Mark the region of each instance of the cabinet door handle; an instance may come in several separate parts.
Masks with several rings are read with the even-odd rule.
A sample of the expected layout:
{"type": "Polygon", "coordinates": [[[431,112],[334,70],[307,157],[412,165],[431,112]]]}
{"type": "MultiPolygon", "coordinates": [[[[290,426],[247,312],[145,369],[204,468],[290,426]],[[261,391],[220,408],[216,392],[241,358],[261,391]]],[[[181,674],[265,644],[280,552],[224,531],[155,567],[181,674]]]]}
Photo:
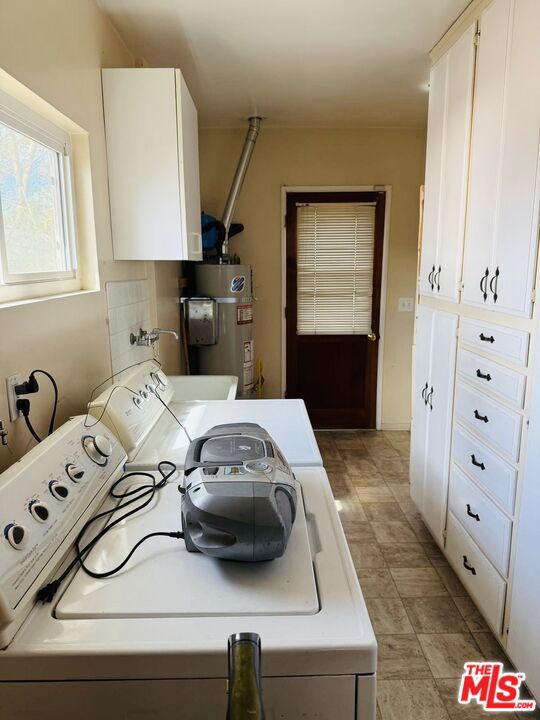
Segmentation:
{"type": "Polygon", "coordinates": [[[470,504],[467,503],[466,508],[467,506],[467,514],[468,516],[473,518],[477,521],[479,522],[480,520],[479,514],[476,513],[476,514],[472,512],[470,504]]]}
{"type": "Polygon", "coordinates": [[[463,558],[463,567],[474,575],[476,575],[476,571],[475,568],[468,563],[468,560],[466,555],[464,555],[463,558]]]}
{"type": "Polygon", "coordinates": [[[486,336],[482,331],[479,336],[480,340],[484,342],[488,342],[491,344],[493,344],[495,342],[495,338],[492,336],[486,336]]]}
{"type": "Polygon", "coordinates": [[[487,289],[487,285],[489,274],[489,268],[486,268],[486,270],[482,277],[480,281],[480,288],[483,298],[484,302],[486,302],[488,297],[487,289]]]}
{"type": "Polygon", "coordinates": [[[442,268],[439,265],[438,271],[435,273],[433,281],[434,285],[437,287],[437,291],[440,292],[440,276],[442,268]]]}
{"type": "Polygon", "coordinates": [[[434,288],[434,281],[433,277],[435,272],[435,265],[433,265],[431,270],[428,276],[428,282],[432,291],[434,288]]]}
{"type": "Polygon", "coordinates": [[[475,420],[476,419],[482,421],[487,424],[489,420],[487,416],[485,414],[484,416],[480,415],[478,411],[475,408],[474,413],[475,420]]]}
{"type": "Polygon", "coordinates": [[[471,457],[471,461],[474,466],[480,468],[483,472],[485,469],[485,464],[476,460],[475,454],[472,454],[471,457]]]}
{"type": "Polygon", "coordinates": [[[489,373],[485,374],[482,373],[480,369],[477,369],[476,374],[477,377],[481,379],[485,380],[488,382],[492,381],[490,380],[492,379],[490,374],[489,373]]]}
{"type": "Polygon", "coordinates": [[[423,387],[421,395],[422,395],[422,399],[424,400],[425,405],[427,405],[427,401],[426,392],[428,389],[428,384],[427,381],[424,387],[423,387]]]}
{"type": "Polygon", "coordinates": [[[433,410],[433,406],[432,401],[434,390],[433,386],[431,386],[429,394],[427,396],[427,400],[426,404],[429,404],[430,408],[430,410],[433,410]]]}
{"type": "Polygon", "coordinates": [[[496,304],[498,297],[498,280],[500,272],[499,271],[499,267],[497,267],[494,275],[489,284],[490,291],[492,292],[494,301],[496,304]]]}

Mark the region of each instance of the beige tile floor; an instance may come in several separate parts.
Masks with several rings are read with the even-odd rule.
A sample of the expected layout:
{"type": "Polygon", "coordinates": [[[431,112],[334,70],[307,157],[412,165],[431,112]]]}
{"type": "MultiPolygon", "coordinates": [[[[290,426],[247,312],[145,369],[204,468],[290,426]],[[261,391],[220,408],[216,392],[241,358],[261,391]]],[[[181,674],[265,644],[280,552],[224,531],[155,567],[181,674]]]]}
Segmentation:
{"type": "Polygon", "coordinates": [[[378,720],[475,720],[481,717],[499,718],[516,717],[539,720],[540,713],[485,713],[480,706],[460,706],[457,702],[457,689],[465,661],[480,659],[500,660],[511,665],[463,587],[429,534],[409,496],[408,474],[409,432],[328,432],[320,431],[317,437],[377,639],[379,648],[378,681],[378,720]]]}

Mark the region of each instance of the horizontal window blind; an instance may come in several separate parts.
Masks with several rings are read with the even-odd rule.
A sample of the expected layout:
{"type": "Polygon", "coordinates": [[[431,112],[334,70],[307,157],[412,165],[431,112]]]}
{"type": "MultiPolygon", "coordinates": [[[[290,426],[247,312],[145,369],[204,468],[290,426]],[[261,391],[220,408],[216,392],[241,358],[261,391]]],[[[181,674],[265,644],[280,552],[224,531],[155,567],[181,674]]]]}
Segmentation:
{"type": "Polygon", "coordinates": [[[321,203],[297,206],[297,335],[321,334],[334,335],[368,334],[371,330],[375,218],[375,203],[321,203]]]}

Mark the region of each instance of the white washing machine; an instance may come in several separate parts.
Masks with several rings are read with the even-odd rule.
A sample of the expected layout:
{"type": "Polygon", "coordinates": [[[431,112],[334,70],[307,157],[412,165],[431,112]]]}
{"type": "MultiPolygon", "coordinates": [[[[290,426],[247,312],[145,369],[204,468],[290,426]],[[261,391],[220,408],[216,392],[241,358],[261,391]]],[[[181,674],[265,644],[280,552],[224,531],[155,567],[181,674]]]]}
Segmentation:
{"type": "MultiPolygon", "coordinates": [[[[60,575],[73,560],[75,538],[88,518],[119,502],[109,495],[112,485],[123,475],[126,453],[109,428],[94,419],[78,417],[61,427],[0,477],[0,648],[0,716],[3,720],[77,718],[83,720],[133,718],[199,720],[226,717],[227,637],[235,632],[256,632],[262,637],[263,696],[268,720],[316,718],[320,720],[375,720],[376,641],[323,467],[294,469],[302,490],[298,514],[285,556],[268,563],[251,564],[225,562],[186,551],[182,539],[155,536],[142,544],[122,570],[108,578],[90,577],[77,564],[66,577],[50,604],[36,603],[36,591],[60,575]]],[[[120,522],[94,546],[85,561],[93,574],[107,571],[121,562],[140,539],[149,533],[179,531],[181,473],[171,473],[166,484],[153,494],[145,508],[120,522]]],[[[138,471],[119,485],[132,492],[152,482],[138,471]]]]}
{"type": "Polygon", "coordinates": [[[179,402],[167,377],[153,362],[149,361],[133,370],[130,375],[106,390],[90,404],[89,411],[95,418],[99,418],[114,431],[127,451],[130,469],[155,469],[159,461],[165,459],[173,461],[179,468],[183,466],[190,439],[203,434],[213,426],[225,423],[254,422],[265,428],[275,440],[292,468],[322,466],[322,460],[303,400],[212,400],[179,402]]]}

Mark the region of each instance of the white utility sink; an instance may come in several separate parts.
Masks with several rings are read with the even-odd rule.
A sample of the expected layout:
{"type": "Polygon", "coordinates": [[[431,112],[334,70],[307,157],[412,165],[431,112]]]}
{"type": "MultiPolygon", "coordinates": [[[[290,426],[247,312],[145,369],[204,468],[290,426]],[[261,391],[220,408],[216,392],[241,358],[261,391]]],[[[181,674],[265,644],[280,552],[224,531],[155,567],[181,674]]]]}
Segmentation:
{"type": "Polygon", "coordinates": [[[201,375],[190,375],[188,376],[168,376],[168,380],[174,391],[172,402],[178,402],[200,400],[235,400],[238,382],[237,376],[201,375]]]}

